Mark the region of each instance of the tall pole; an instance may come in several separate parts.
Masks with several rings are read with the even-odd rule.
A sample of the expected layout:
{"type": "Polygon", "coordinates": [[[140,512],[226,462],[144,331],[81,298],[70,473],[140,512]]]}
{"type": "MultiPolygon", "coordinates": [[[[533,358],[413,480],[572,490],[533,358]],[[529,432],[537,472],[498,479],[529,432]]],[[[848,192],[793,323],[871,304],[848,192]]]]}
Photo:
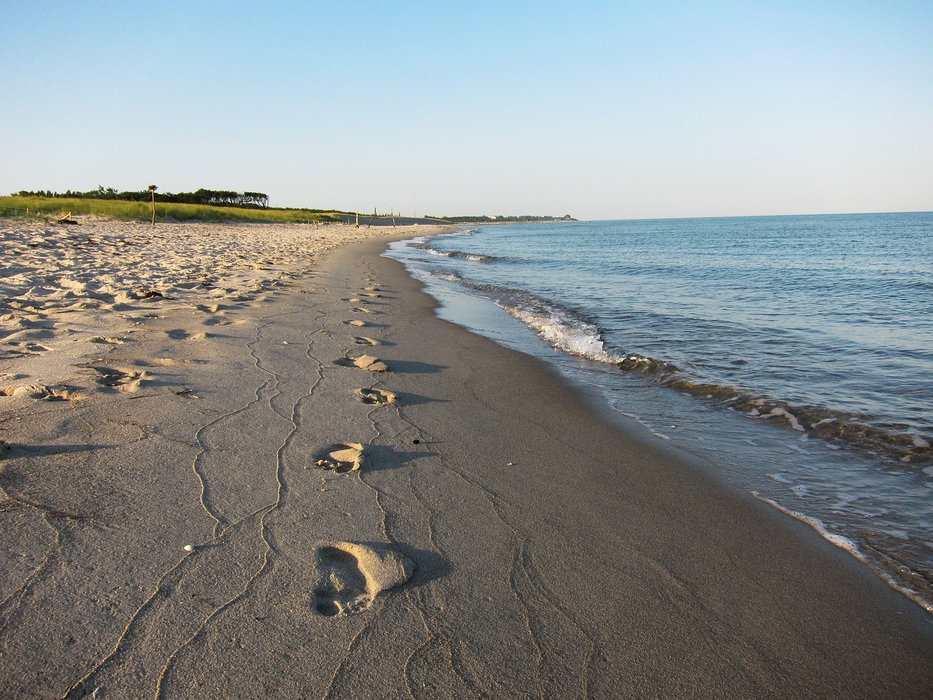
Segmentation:
{"type": "Polygon", "coordinates": [[[148,188],[151,194],[152,208],[152,213],[151,226],[154,227],[155,219],[155,202],[154,195],[155,197],[155,192],[158,188],[154,185],[150,185],[148,188]]]}

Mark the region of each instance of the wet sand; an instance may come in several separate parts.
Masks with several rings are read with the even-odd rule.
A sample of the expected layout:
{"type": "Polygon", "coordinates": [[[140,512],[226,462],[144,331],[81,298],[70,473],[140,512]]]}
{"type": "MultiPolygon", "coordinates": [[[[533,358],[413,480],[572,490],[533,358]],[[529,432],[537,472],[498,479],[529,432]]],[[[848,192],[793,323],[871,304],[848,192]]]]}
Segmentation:
{"type": "Polygon", "coordinates": [[[262,281],[224,285],[225,272],[209,287],[148,297],[130,284],[84,309],[9,308],[0,410],[0,487],[0,558],[0,696],[24,698],[699,697],[929,697],[933,684],[933,635],[927,614],[813,531],[724,483],[709,467],[661,444],[632,425],[605,423],[581,396],[539,362],[434,317],[432,301],[396,262],[378,256],[385,242],[374,240],[342,246],[324,257],[274,260],[262,281]]]}

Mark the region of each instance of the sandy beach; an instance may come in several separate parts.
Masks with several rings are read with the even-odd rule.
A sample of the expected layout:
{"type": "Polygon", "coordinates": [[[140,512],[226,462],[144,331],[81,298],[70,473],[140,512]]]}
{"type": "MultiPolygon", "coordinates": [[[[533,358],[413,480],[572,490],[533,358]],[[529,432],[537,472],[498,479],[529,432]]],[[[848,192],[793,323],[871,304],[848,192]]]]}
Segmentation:
{"type": "Polygon", "coordinates": [[[87,220],[75,226],[0,221],[0,549],[0,696],[12,698],[851,698],[928,698],[933,692],[933,627],[928,614],[809,528],[729,485],[706,464],[664,444],[633,423],[607,423],[584,396],[540,362],[434,317],[434,303],[398,263],[380,256],[389,237],[427,234],[427,227],[388,230],[335,226],[135,224],[87,220]]]}

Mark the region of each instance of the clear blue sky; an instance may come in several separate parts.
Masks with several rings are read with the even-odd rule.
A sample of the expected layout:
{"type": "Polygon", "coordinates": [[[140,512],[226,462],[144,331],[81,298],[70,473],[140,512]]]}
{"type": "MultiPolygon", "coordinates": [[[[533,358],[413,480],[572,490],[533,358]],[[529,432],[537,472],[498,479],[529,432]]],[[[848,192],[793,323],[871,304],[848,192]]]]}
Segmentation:
{"type": "Polygon", "coordinates": [[[163,2],[6,0],[0,19],[0,194],[26,189],[143,189],[152,183],[169,192],[204,188],[263,191],[275,205],[426,214],[569,214],[588,219],[881,211],[933,210],[933,3],[929,0],[730,2],[643,1],[341,2],[163,2]]]}

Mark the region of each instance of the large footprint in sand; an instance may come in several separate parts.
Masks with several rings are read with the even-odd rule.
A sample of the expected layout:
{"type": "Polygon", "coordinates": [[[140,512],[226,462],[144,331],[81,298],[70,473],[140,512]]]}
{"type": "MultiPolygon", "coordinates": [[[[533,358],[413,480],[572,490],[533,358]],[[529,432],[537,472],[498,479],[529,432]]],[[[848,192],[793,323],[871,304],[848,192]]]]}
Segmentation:
{"type": "Polygon", "coordinates": [[[346,367],[353,366],[373,372],[385,372],[389,370],[388,365],[375,356],[367,355],[362,355],[358,357],[346,357],[339,358],[334,361],[335,364],[346,367]]]}
{"type": "Polygon", "coordinates": [[[373,388],[369,389],[365,388],[357,389],[357,393],[363,403],[380,405],[388,403],[395,403],[398,399],[394,393],[387,391],[373,388]]]}
{"type": "Polygon", "coordinates": [[[415,568],[414,563],[387,545],[367,545],[349,542],[324,542],[317,546],[316,557],[317,583],[312,598],[312,605],[317,612],[328,617],[355,613],[369,608],[380,592],[399,586],[409,580],[415,568]]]}
{"type": "Polygon", "coordinates": [[[359,471],[362,467],[364,459],[364,446],[360,443],[349,443],[333,445],[325,449],[318,457],[315,462],[317,466],[326,469],[332,470],[338,473],[346,473],[352,471],[359,471]]]}
{"type": "Polygon", "coordinates": [[[124,393],[136,393],[146,383],[150,382],[151,376],[148,371],[137,371],[130,369],[120,369],[103,366],[89,366],[96,374],[96,382],[102,386],[112,388],[124,393]]]}

